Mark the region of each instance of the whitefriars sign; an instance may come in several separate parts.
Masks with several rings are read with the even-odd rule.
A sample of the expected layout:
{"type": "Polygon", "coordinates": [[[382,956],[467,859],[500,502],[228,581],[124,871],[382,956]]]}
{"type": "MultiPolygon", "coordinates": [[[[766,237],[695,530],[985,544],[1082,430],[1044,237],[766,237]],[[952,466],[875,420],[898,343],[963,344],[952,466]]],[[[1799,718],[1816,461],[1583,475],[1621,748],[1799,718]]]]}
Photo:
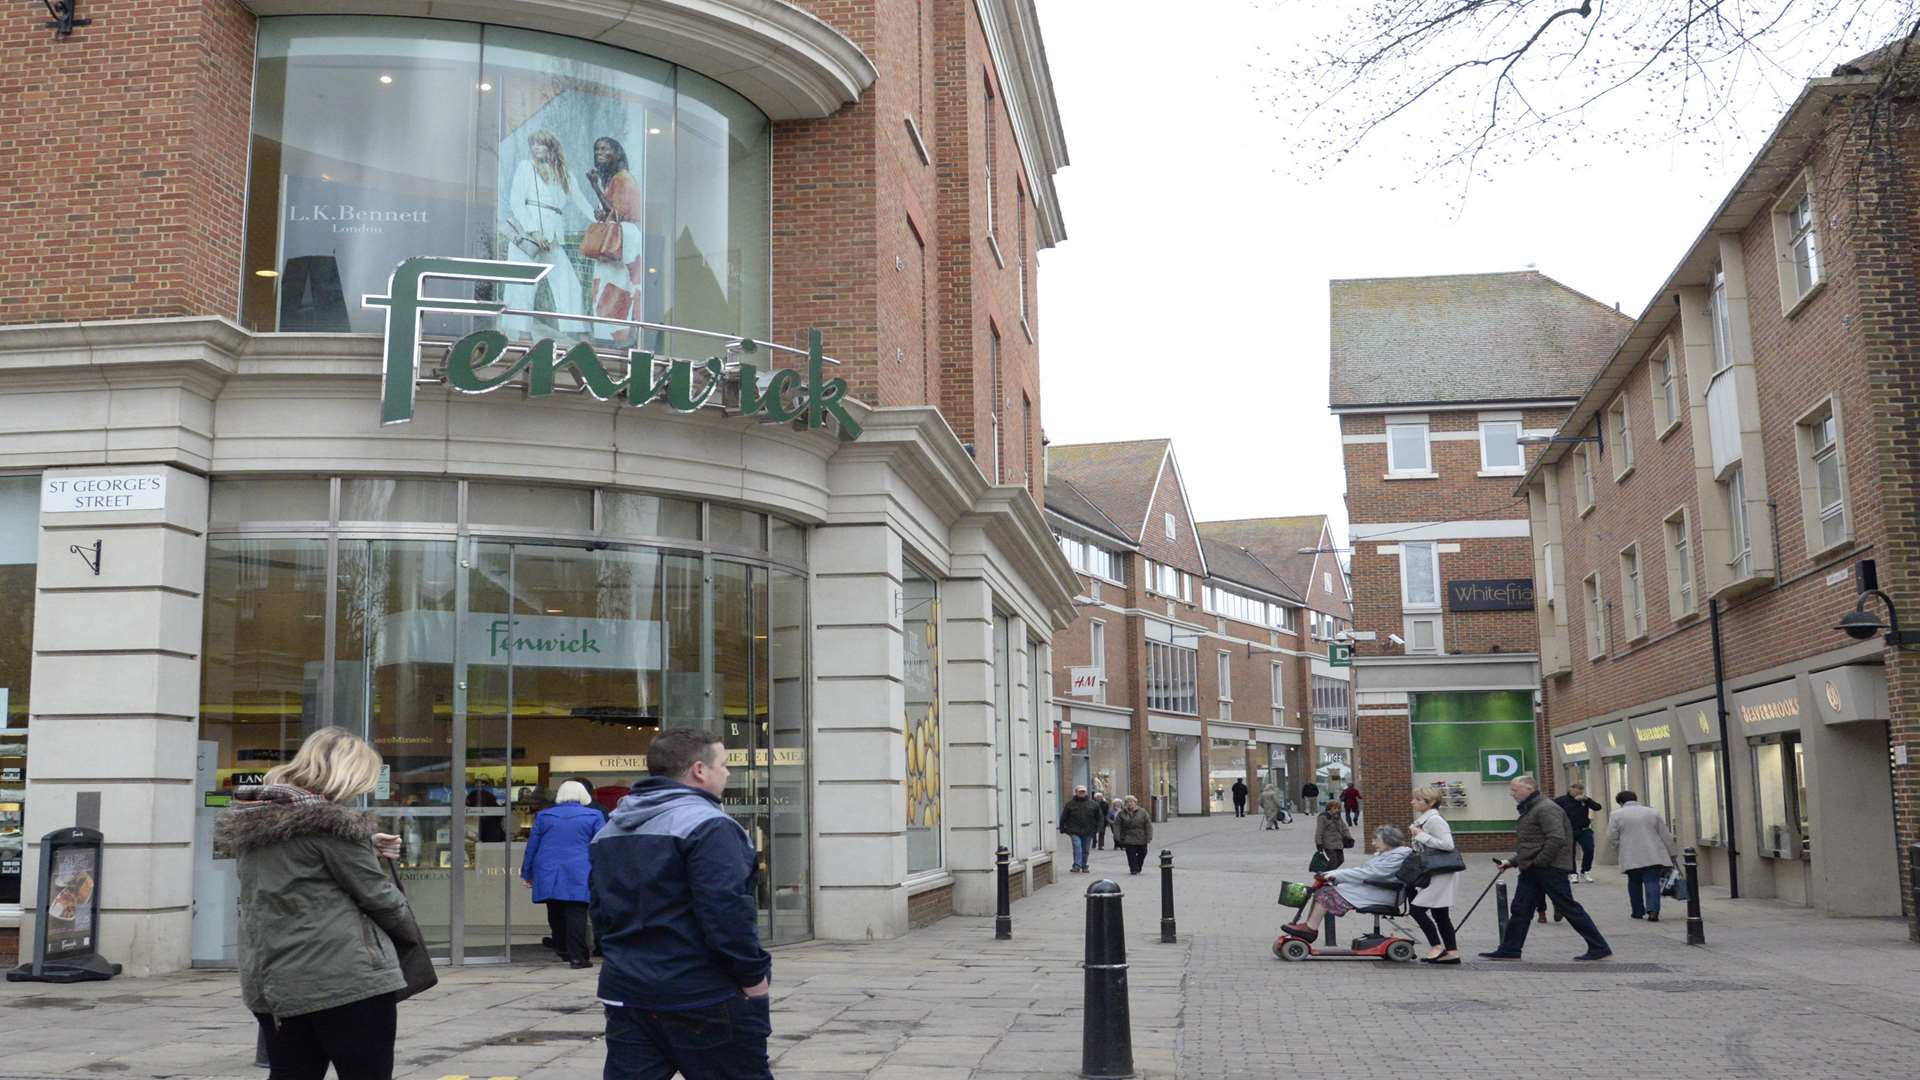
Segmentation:
{"type": "MultiPolygon", "coordinates": [[[[603,357],[590,339],[561,343],[548,338],[517,346],[497,329],[471,331],[447,348],[444,377],[456,391],[474,394],[489,393],[524,377],[527,394],[535,398],[551,395],[562,372],[599,401],[623,400],[635,408],[658,400],[675,412],[692,412],[710,405],[726,405],[733,411],[779,423],[803,420],[810,429],[824,428],[830,416],[842,438],[856,439],[862,430],[845,410],[846,382],[823,377],[824,356],[819,331],[810,331],[806,354],[807,370],[772,369],[763,384],[758,364],[716,356],[700,361],[664,358],[642,349],[629,349],[624,356],[603,357]],[[727,401],[724,386],[730,382],[737,386],[737,401],[727,401]],[[625,369],[624,377],[616,377],[610,367],[625,369]]],[[[546,312],[518,312],[499,301],[424,295],[428,279],[534,286],[553,269],[547,264],[419,255],[400,262],[390,279],[387,296],[364,296],[363,306],[386,308],[382,424],[402,423],[413,419],[421,340],[420,315],[429,312],[496,316],[508,313],[581,321],[582,317],[546,312]]],[[[691,333],[729,341],[727,352],[753,357],[763,346],[746,337],[621,321],[621,326],[691,333]]]]}

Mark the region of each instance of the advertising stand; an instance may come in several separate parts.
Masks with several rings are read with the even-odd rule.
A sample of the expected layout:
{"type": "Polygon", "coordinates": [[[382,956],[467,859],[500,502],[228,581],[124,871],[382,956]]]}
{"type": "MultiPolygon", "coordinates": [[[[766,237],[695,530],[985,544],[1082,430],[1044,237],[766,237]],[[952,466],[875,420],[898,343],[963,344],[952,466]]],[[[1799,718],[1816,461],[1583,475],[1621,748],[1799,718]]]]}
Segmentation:
{"type": "Polygon", "coordinates": [[[57,830],[42,837],[39,881],[40,917],[36,921],[32,961],[7,972],[6,981],[74,982],[106,980],[121,972],[121,965],[108,962],[98,955],[101,862],[103,835],[97,830],[76,827],[57,830]]]}

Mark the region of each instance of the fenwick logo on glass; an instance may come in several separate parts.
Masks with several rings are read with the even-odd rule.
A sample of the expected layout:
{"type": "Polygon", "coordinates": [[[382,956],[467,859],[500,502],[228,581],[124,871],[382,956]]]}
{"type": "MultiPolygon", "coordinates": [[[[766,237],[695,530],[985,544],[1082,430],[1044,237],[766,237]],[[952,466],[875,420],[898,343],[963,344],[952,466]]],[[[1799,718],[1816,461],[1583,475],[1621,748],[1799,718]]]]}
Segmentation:
{"type": "Polygon", "coordinates": [[[807,352],[715,332],[585,316],[511,309],[502,301],[425,296],[422,289],[428,278],[533,286],[552,270],[548,264],[418,255],[401,262],[390,277],[387,296],[364,296],[363,306],[386,308],[382,424],[404,423],[413,419],[421,343],[420,315],[427,312],[488,315],[511,314],[693,334],[727,341],[726,354],[699,361],[659,357],[645,349],[632,349],[612,364],[627,367],[625,377],[616,377],[592,341],[584,338],[563,345],[548,337],[523,346],[513,345],[504,332],[492,329],[472,331],[448,347],[444,366],[446,383],[459,392],[478,394],[500,389],[525,375],[526,392],[533,398],[554,394],[562,372],[599,401],[621,399],[635,408],[657,400],[673,411],[687,413],[726,403],[731,411],[781,424],[803,420],[809,429],[823,429],[831,416],[842,439],[856,439],[862,430],[844,408],[845,381],[823,378],[823,364],[834,363],[823,355],[820,332],[810,331],[807,352]],[[766,348],[806,356],[807,370],[777,369],[763,378],[759,366],[745,359],[766,348]],[[737,385],[737,402],[728,402],[725,387],[737,385]]]}

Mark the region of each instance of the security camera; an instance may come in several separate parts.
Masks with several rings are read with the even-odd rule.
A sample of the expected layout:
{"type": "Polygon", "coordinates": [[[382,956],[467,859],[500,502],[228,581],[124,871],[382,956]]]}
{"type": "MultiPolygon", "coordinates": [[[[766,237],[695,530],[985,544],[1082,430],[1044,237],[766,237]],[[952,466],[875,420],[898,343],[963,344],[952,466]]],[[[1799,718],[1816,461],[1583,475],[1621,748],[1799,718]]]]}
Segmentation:
{"type": "Polygon", "coordinates": [[[1388,636],[1391,643],[1397,646],[1405,646],[1405,641],[1399,635],[1390,633],[1388,636]]]}

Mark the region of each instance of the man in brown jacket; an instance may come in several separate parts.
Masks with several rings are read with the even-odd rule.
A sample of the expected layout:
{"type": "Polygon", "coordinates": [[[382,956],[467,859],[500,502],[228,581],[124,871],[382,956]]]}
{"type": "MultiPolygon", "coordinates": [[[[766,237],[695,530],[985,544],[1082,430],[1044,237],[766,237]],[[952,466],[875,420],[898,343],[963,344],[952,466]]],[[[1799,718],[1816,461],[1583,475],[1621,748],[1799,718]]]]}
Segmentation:
{"type": "Polygon", "coordinates": [[[1583,907],[1574,899],[1568,879],[1574,868],[1571,826],[1563,809],[1541,795],[1532,776],[1521,776],[1510,782],[1510,792],[1518,807],[1514,855],[1502,865],[1520,872],[1509,918],[1498,949],[1480,954],[1483,958],[1495,960],[1519,960],[1537,907],[1550,897],[1565,919],[1586,940],[1588,951],[1574,959],[1582,961],[1602,960],[1612,955],[1611,949],[1583,907]]]}

